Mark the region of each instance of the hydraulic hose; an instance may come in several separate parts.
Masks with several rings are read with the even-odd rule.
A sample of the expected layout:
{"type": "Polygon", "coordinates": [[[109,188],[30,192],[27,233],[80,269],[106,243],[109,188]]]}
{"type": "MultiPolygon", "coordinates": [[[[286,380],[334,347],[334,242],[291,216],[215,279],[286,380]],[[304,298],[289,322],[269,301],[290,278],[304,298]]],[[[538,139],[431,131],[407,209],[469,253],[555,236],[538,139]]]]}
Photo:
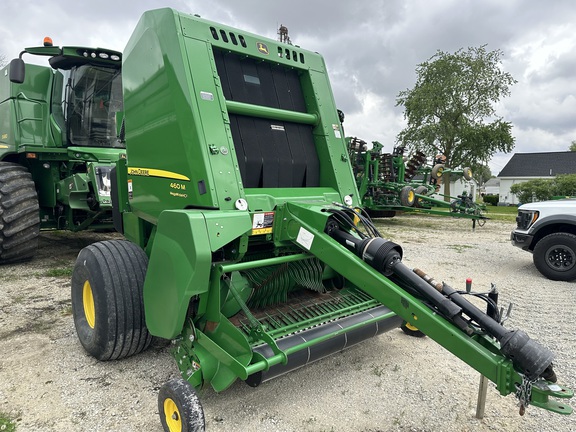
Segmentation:
{"type": "Polygon", "coordinates": [[[338,228],[334,225],[329,225],[326,230],[328,234],[341,244],[348,248],[369,265],[387,277],[395,275],[405,282],[430,303],[441,314],[463,331],[470,335],[475,331],[462,316],[464,314],[473,320],[487,333],[499,342],[502,354],[508,359],[531,380],[535,380],[544,373],[548,377],[554,355],[552,352],[532,339],[524,332],[520,330],[509,330],[472,304],[450,286],[443,284],[441,293],[401,262],[402,256],[402,249],[399,245],[379,237],[360,239],[346,231],[338,228]]]}

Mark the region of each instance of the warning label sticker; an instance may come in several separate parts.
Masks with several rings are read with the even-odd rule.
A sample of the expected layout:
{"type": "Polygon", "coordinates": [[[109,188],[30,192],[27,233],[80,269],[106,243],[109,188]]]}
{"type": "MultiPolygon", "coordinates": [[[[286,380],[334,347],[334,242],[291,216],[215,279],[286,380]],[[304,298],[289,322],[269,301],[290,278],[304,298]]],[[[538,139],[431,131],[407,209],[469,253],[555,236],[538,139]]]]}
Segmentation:
{"type": "Polygon", "coordinates": [[[273,232],[274,212],[266,212],[262,213],[255,213],[253,216],[253,222],[252,235],[269,234],[273,232]]]}

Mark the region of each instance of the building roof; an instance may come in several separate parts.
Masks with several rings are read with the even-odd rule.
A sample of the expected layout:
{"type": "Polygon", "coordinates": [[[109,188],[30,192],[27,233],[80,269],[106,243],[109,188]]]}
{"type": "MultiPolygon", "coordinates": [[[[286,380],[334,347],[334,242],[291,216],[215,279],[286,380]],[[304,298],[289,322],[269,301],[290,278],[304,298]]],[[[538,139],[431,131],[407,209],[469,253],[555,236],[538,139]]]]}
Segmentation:
{"type": "Polygon", "coordinates": [[[490,178],[485,184],[484,182],[484,187],[499,187],[500,185],[500,179],[496,177],[492,178],[490,178]]]}
{"type": "Polygon", "coordinates": [[[558,174],[572,174],[576,173],[576,152],[568,151],[563,152],[520,153],[515,153],[497,177],[552,177],[558,174]]]}

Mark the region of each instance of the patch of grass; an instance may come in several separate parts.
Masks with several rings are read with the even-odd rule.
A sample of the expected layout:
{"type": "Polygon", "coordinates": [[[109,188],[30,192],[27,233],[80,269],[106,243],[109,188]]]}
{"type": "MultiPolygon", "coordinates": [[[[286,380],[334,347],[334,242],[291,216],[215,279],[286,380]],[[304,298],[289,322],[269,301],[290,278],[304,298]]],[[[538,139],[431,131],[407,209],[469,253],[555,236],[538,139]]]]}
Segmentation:
{"type": "Polygon", "coordinates": [[[69,305],[67,306],[61,310],[61,315],[64,316],[71,316],[73,312],[72,311],[72,307],[73,306],[69,305]]]}
{"type": "Polygon", "coordinates": [[[12,297],[12,303],[15,304],[20,304],[29,299],[30,298],[26,295],[20,293],[12,297]]]}
{"type": "Polygon", "coordinates": [[[474,246],[462,244],[458,245],[455,244],[451,245],[447,245],[444,247],[455,250],[457,253],[461,253],[466,249],[470,249],[474,248],[474,246]]]}
{"type": "Polygon", "coordinates": [[[516,219],[518,208],[514,206],[504,207],[506,206],[488,206],[485,215],[491,219],[506,222],[510,222],[515,223],[516,219]]]}
{"type": "Polygon", "coordinates": [[[16,425],[13,419],[10,418],[7,414],[0,412],[0,431],[5,432],[14,432],[16,429],[16,425]]]}
{"type": "Polygon", "coordinates": [[[44,276],[51,277],[64,277],[68,278],[72,276],[72,268],[52,268],[54,269],[50,269],[45,272],[44,276]]]}

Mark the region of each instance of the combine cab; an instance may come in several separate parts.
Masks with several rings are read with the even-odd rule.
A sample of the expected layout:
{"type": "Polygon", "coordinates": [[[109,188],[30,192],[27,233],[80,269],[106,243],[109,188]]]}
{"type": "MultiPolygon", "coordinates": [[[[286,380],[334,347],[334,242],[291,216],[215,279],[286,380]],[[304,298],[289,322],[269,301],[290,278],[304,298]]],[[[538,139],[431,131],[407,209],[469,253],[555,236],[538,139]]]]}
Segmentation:
{"type": "Polygon", "coordinates": [[[556,379],[551,365],[553,354],[529,338],[523,331],[503,328],[495,300],[490,301],[491,313],[485,314],[448,285],[432,286],[427,275],[412,270],[402,263],[402,247],[381,237],[369,219],[355,209],[361,204],[323,58],[319,54],[168,9],[145,12],[124,51],[123,78],[127,158],[118,160],[111,175],[114,222],[128,241],[103,241],[84,248],[79,255],[72,276],[73,315],[79,339],[89,354],[101,360],[119,359],[144,351],[153,336],[173,340],[172,353],[183,377],[163,385],[159,395],[160,419],[166,431],[204,430],[204,415],[196,390],[208,385],[221,392],[240,378],[253,386],[409,322],[496,383],[501,394],[516,393],[519,386],[532,391],[521,393],[521,402],[568,415],[572,409],[548,397],[572,397],[572,390],[550,383],[556,379]]]}
{"type": "Polygon", "coordinates": [[[76,231],[88,228],[112,228],[110,171],[116,160],[125,155],[125,145],[119,137],[122,121],[121,53],[109,50],[74,47],[54,47],[47,38],[44,46],[25,49],[22,54],[48,56],[51,67],[25,64],[20,57],[0,71],[0,264],[25,260],[33,257],[37,248],[37,240],[40,228],[52,228],[76,231]]]}

